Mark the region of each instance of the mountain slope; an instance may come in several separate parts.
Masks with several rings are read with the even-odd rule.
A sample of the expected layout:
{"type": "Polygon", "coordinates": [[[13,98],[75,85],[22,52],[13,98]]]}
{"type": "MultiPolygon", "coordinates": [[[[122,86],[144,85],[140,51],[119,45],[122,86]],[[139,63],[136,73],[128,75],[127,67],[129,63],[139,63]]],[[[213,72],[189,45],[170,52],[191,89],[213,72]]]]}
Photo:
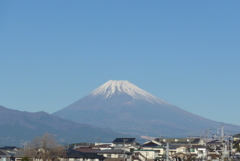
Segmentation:
{"type": "Polygon", "coordinates": [[[20,143],[31,140],[36,136],[40,136],[46,133],[50,133],[55,135],[58,141],[62,143],[77,142],[94,142],[99,138],[103,141],[112,141],[116,137],[124,135],[105,128],[98,128],[91,125],[85,124],[80,124],[54,116],[44,112],[39,112],[33,113],[14,110],[8,109],[0,105],[0,127],[1,131],[0,135],[1,145],[20,145],[20,143]]]}
{"type": "MultiPolygon", "coordinates": [[[[119,132],[130,133],[128,134],[144,135],[148,132],[148,135],[157,136],[161,135],[168,136],[179,136],[198,135],[207,128],[219,128],[223,123],[210,120],[188,112],[166,102],[156,97],[127,81],[116,81],[110,80],[86,96],[72,104],[54,113],[54,115],[67,119],[82,123],[87,123],[101,127],[105,127],[110,128],[119,132]]],[[[225,124],[225,129],[233,131],[240,130],[240,126],[225,124]]]]}

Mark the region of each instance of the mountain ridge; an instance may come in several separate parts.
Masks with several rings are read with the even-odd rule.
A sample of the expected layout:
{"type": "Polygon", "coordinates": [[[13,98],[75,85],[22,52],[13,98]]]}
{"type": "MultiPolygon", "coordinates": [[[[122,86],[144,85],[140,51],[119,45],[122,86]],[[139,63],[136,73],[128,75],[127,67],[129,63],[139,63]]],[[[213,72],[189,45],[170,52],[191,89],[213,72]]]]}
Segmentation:
{"type": "MultiPolygon", "coordinates": [[[[127,81],[116,81],[110,80],[87,95],[66,107],[54,113],[53,114],[66,119],[69,119],[76,122],[87,123],[102,127],[110,128],[116,131],[128,134],[141,135],[148,133],[154,136],[158,136],[162,134],[166,136],[182,136],[197,135],[209,127],[217,129],[223,124],[218,122],[196,115],[164,101],[152,95],[127,81]],[[142,97],[147,96],[147,99],[142,97]]],[[[240,130],[240,126],[225,124],[227,129],[231,130],[236,129],[240,130]]]]}
{"type": "Polygon", "coordinates": [[[86,124],[82,124],[78,123],[55,116],[52,115],[45,112],[36,112],[34,113],[9,109],[3,106],[0,106],[0,128],[2,129],[0,135],[1,144],[8,145],[18,145],[22,142],[32,140],[34,137],[43,135],[45,133],[50,133],[56,136],[57,140],[61,143],[72,142],[89,142],[96,141],[99,137],[103,140],[107,141],[111,141],[113,139],[118,136],[123,136],[123,134],[114,131],[110,129],[104,128],[100,128],[92,125],[86,124]]]}

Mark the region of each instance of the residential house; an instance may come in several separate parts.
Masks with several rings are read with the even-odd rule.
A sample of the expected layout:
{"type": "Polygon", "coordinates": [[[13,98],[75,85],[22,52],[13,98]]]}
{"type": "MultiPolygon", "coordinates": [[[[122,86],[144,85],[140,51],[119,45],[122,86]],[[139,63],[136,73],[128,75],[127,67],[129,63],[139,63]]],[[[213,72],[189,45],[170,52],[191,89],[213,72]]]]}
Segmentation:
{"type": "Polygon", "coordinates": [[[224,145],[222,141],[220,140],[212,140],[208,142],[207,145],[207,150],[208,148],[207,155],[208,159],[217,159],[221,158],[223,152],[222,152],[224,145]]]}
{"type": "Polygon", "coordinates": [[[0,147],[0,150],[4,150],[8,152],[14,153],[18,151],[19,149],[15,146],[3,146],[5,147],[0,147]]]}
{"type": "Polygon", "coordinates": [[[26,152],[22,150],[17,151],[14,155],[14,161],[21,161],[22,159],[22,158],[26,156],[26,152]]]}
{"type": "Polygon", "coordinates": [[[138,148],[141,145],[135,141],[137,139],[135,138],[117,138],[112,142],[113,144],[113,148],[116,149],[122,149],[129,152],[133,152],[133,150],[138,148]]]}
{"type": "Polygon", "coordinates": [[[186,145],[178,144],[179,145],[175,144],[170,144],[169,147],[169,155],[170,159],[174,160],[178,160],[179,158],[183,160],[183,159],[187,157],[187,149],[186,145]]]}
{"type": "Polygon", "coordinates": [[[205,156],[206,154],[206,144],[204,140],[205,139],[199,138],[156,138],[156,139],[149,141],[145,143],[141,146],[141,149],[146,150],[154,150],[158,153],[156,158],[154,159],[161,160],[166,159],[167,143],[169,144],[169,153],[168,153],[170,158],[185,158],[189,156],[197,158],[201,158],[205,156]]]}
{"type": "Polygon", "coordinates": [[[13,161],[13,155],[12,155],[7,152],[3,150],[0,150],[0,161],[13,161]]]}
{"type": "Polygon", "coordinates": [[[240,134],[236,134],[231,137],[233,137],[233,141],[237,141],[240,140],[240,134]]]}
{"type": "MultiPolygon", "coordinates": [[[[150,158],[147,156],[149,152],[149,150],[155,153],[154,156],[156,157],[153,159],[160,160],[161,160],[165,158],[166,157],[165,144],[163,144],[157,141],[153,140],[149,141],[148,141],[142,145],[141,145],[140,149],[143,151],[141,151],[141,155],[142,155],[146,158],[150,158]],[[145,151],[147,152],[142,152],[145,151]]],[[[135,154],[136,156],[137,154],[135,153],[140,151],[134,150],[135,154]]]]}
{"type": "Polygon", "coordinates": [[[97,152],[97,154],[102,155],[106,158],[105,161],[124,161],[124,157],[125,159],[125,161],[132,161],[133,152],[125,151],[121,149],[111,149],[109,150],[102,150],[97,152]]]}
{"type": "Polygon", "coordinates": [[[14,154],[18,151],[18,148],[14,146],[3,146],[5,147],[0,147],[0,155],[1,153],[0,157],[0,161],[10,161],[14,160],[14,156],[13,158],[14,154]]]}
{"type": "Polygon", "coordinates": [[[125,161],[131,161],[132,159],[133,154],[134,150],[136,150],[140,145],[139,143],[135,142],[136,138],[117,138],[112,142],[112,146],[114,146],[110,149],[103,149],[99,151],[98,150],[98,154],[100,154],[107,158],[105,160],[107,161],[123,161],[125,157],[125,161]]]}
{"type": "Polygon", "coordinates": [[[133,160],[140,161],[138,160],[143,161],[152,161],[156,160],[157,156],[158,158],[158,153],[154,150],[134,150],[133,160]]]}
{"type": "Polygon", "coordinates": [[[203,138],[200,138],[190,137],[188,138],[159,138],[153,139],[156,141],[163,144],[169,143],[172,144],[177,144],[192,145],[206,145],[206,143],[203,138]]]}

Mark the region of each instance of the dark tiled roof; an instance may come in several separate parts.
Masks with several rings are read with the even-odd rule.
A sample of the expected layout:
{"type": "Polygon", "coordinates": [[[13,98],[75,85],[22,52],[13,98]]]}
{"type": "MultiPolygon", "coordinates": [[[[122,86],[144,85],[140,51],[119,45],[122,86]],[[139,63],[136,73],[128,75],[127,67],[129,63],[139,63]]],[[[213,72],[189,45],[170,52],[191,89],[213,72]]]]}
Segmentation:
{"type": "Polygon", "coordinates": [[[159,145],[153,142],[149,142],[149,143],[144,144],[140,147],[154,147],[159,146],[159,145]]]}
{"type": "Polygon", "coordinates": [[[15,146],[3,146],[5,147],[0,147],[1,150],[12,150],[16,148],[17,150],[17,147],[15,146]]]}
{"type": "Polygon", "coordinates": [[[196,138],[192,141],[190,142],[192,143],[196,143],[196,144],[200,142],[200,138],[196,138]]]}
{"type": "Polygon", "coordinates": [[[96,152],[100,150],[99,149],[85,148],[77,148],[76,151],[80,151],[86,153],[96,152]]]}
{"type": "Polygon", "coordinates": [[[119,143],[124,143],[124,140],[126,144],[130,144],[134,142],[136,138],[117,138],[111,143],[116,143],[114,144],[119,143]]]}
{"type": "Polygon", "coordinates": [[[221,144],[221,141],[219,140],[213,140],[207,143],[208,145],[213,144],[221,144]]]}
{"type": "Polygon", "coordinates": [[[240,138],[240,134],[236,134],[234,135],[233,136],[233,137],[240,138]]]}
{"type": "Polygon", "coordinates": [[[71,150],[67,151],[67,154],[66,154],[68,158],[86,158],[95,159],[96,158],[103,159],[105,158],[101,155],[99,155],[95,153],[84,153],[80,151],[71,150]]]}

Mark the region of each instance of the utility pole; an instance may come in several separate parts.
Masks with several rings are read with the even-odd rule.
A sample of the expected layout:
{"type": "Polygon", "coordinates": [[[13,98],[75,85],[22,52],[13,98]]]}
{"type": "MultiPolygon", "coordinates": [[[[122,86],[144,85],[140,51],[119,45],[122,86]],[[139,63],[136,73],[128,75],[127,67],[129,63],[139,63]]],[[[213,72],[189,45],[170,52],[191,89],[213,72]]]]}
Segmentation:
{"type": "Polygon", "coordinates": [[[166,150],[166,161],[169,161],[169,143],[167,141],[166,150]]]}
{"type": "Polygon", "coordinates": [[[99,143],[100,141],[98,136],[98,138],[98,150],[99,148],[99,143]]]}
{"type": "Polygon", "coordinates": [[[160,135],[159,142],[160,144],[162,140],[162,135],[160,135]]]}
{"type": "Polygon", "coordinates": [[[212,128],[207,128],[206,131],[206,140],[205,140],[207,144],[208,140],[208,136],[209,132],[211,129],[212,128]]]}
{"type": "MultiPolygon", "coordinates": [[[[213,129],[211,128],[207,128],[206,131],[206,138],[205,142],[207,148],[208,138],[209,132],[209,131],[213,129]]],[[[202,158],[204,161],[205,156],[207,161],[208,156],[208,150],[206,147],[206,153],[204,157],[204,154],[202,158]]]]}
{"type": "Polygon", "coordinates": [[[192,146],[191,143],[191,139],[189,135],[189,141],[188,139],[189,143],[189,158],[191,158],[191,150],[192,146]]]}

